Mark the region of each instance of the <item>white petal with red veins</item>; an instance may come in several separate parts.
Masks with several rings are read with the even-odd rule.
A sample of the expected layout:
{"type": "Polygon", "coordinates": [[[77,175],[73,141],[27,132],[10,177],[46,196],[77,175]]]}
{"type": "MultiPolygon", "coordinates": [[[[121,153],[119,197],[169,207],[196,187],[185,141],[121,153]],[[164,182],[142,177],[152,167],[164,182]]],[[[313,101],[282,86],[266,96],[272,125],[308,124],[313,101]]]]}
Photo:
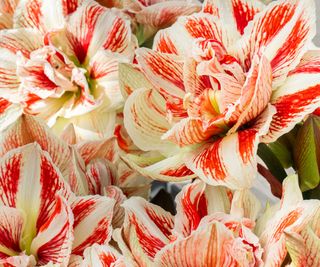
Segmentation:
{"type": "Polygon", "coordinates": [[[64,198],[58,195],[52,206],[52,211],[50,217],[42,224],[38,230],[37,236],[34,238],[31,244],[31,252],[33,255],[37,255],[38,260],[37,262],[39,265],[46,264],[50,262],[54,264],[60,264],[60,266],[67,266],[71,252],[71,250],[73,239],[73,215],[70,207],[64,198]]]}
{"type": "Polygon", "coordinates": [[[190,152],[187,156],[186,165],[205,182],[212,185],[223,185],[233,189],[242,189],[251,187],[256,171],[256,154],[258,143],[258,133],[254,130],[244,130],[219,139],[210,144],[210,143],[202,146],[195,151],[190,152]]]}
{"type": "Polygon", "coordinates": [[[97,195],[95,196],[77,197],[73,202],[71,206],[74,216],[74,230],[75,240],[74,238],[72,253],[78,255],[82,255],[84,250],[95,243],[102,244],[106,244],[110,241],[111,237],[112,227],[111,225],[115,200],[97,195]]]}

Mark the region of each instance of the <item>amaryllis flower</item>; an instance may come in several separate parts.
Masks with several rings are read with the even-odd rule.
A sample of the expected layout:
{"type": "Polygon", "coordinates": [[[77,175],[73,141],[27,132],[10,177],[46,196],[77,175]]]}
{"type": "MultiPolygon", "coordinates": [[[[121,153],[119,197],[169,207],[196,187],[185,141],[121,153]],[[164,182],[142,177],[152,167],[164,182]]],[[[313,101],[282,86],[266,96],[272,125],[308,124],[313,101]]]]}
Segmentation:
{"type": "Polygon", "coordinates": [[[142,150],[160,154],[158,160],[150,163],[128,158],[129,164],[141,172],[148,171],[149,176],[158,179],[161,174],[167,174],[166,180],[183,180],[188,169],[207,183],[214,185],[225,185],[232,189],[247,188],[251,186],[256,173],[256,153],[259,142],[271,142],[290,130],[307,115],[313,112],[320,104],[320,72],[319,50],[309,50],[315,33],[315,8],[313,0],[293,1],[276,1],[266,6],[258,1],[209,1],[204,2],[202,13],[180,18],[173,26],[161,31],[156,35],[153,50],[142,48],[137,50],[137,58],[138,66],[128,68],[122,76],[134,77],[132,73],[141,72],[145,78],[144,84],[131,81],[123,85],[123,91],[130,93],[124,109],[124,122],[127,130],[134,143],[142,150]]]}
{"type": "Polygon", "coordinates": [[[19,266],[32,266],[36,263],[39,265],[44,265],[50,262],[59,264],[62,266],[67,266],[71,252],[73,239],[73,216],[72,211],[66,200],[69,196],[69,190],[67,185],[63,181],[59,172],[52,162],[48,154],[44,152],[36,144],[31,144],[11,151],[1,158],[0,168],[2,196],[0,200],[2,205],[0,209],[1,216],[0,227],[0,256],[2,265],[6,263],[15,266],[21,256],[24,262],[19,266]],[[30,254],[30,258],[25,256],[30,254]]]}
{"type": "MultiPolygon", "coordinates": [[[[318,221],[320,214],[320,202],[316,200],[303,200],[299,189],[297,176],[293,175],[285,179],[282,198],[277,204],[272,207],[268,206],[265,212],[261,214],[261,205],[256,197],[250,191],[246,190],[232,192],[224,187],[213,187],[197,180],[190,184],[186,185],[176,198],[177,206],[177,213],[174,217],[157,206],[138,198],[132,198],[124,202],[124,206],[126,213],[125,221],[122,230],[118,229],[114,232],[114,236],[124,256],[139,266],[271,266],[282,266],[287,254],[286,243],[289,252],[293,257],[293,262],[297,262],[298,258],[305,262],[309,254],[314,255],[311,249],[313,240],[318,241],[319,231],[318,221]],[[292,245],[297,243],[300,247],[311,240],[303,250],[299,250],[305,254],[299,255],[292,245]]],[[[316,256],[310,262],[317,262],[316,256]]]]}
{"type": "Polygon", "coordinates": [[[174,217],[160,208],[137,198],[131,198],[124,203],[126,214],[124,225],[121,231],[115,230],[114,237],[123,253],[128,259],[140,266],[183,266],[221,266],[229,262],[232,266],[258,266],[261,262],[262,251],[258,237],[254,235],[252,231],[259,206],[254,204],[254,199],[250,194],[246,199],[237,197],[233,200],[230,215],[230,201],[226,190],[222,188],[206,187],[204,183],[198,181],[186,186],[177,198],[177,215],[174,217]],[[251,215],[252,218],[244,218],[251,215]]]}
{"type": "Polygon", "coordinates": [[[69,186],[64,180],[59,170],[52,161],[48,153],[42,150],[35,142],[9,151],[2,158],[0,162],[0,177],[3,193],[1,198],[0,241],[0,262],[10,264],[14,266],[40,266],[49,263],[67,266],[71,254],[82,256],[85,249],[95,243],[106,244],[110,241],[112,232],[112,219],[115,200],[107,197],[99,196],[76,197],[71,191],[69,186]]]}
{"type": "MultiPolygon", "coordinates": [[[[117,12],[106,8],[93,1],[84,1],[76,10],[70,7],[69,1],[58,1],[54,4],[50,1],[22,1],[16,10],[15,15],[16,27],[26,27],[2,31],[0,35],[1,61],[0,96],[14,103],[22,103],[25,112],[44,118],[57,131],[61,131],[68,123],[72,122],[80,136],[85,139],[94,139],[113,136],[117,109],[123,105],[123,100],[118,87],[118,62],[130,62],[133,58],[133,51],[136,45],[135,38],[131,33],[130,22],[119,16],[117,12]]],[[[73,4],[78,5],[78,0],[73,4]]]]}

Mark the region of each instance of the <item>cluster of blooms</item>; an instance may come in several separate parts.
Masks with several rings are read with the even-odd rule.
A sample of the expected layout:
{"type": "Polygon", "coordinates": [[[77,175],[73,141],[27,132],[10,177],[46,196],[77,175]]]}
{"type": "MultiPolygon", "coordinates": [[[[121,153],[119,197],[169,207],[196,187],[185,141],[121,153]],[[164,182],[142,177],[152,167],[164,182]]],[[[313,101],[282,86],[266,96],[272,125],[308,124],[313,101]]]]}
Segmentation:
{"type": "MultiPolygon", "coordinates": [[[[273,2],[258,0],[205,0],[203,4],[193,0],[0,0],[0,266],[8,267],[55,266],[69,267],[130,266],[193,266],[320,266],[320,199],[304,200],[300,189],[298,176],[294,174],[283,180],[281,199],[271,198],[265,203],[253,188],[259,178],[257,172],[259,143],[271,143],[292,129],[320,107],[320,50],[311,42],[316,33],[314,0],[277,0],[273,2]],[[152,180],[167,182],[185,182],[175,199],[176,213],[172,214],[149,201],[152,180]]],[[[270,191],[267,186],[261,190],[270,191]]]]}

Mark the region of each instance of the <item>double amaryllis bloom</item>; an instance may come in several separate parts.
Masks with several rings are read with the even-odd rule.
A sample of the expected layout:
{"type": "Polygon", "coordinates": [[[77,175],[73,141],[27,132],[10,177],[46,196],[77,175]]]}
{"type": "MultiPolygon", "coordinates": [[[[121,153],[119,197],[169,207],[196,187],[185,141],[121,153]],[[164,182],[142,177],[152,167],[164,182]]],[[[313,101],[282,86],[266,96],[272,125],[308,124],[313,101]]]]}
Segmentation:
{"type": "Polygon", "coordinates": [[[131,259],[132,264],[138,266],[263,266],[281,266],[284,262],[286,256],[289,250],[293,266],[318,266],[320,259],[318,254],[320,231],[318,221],[320,214],[320,200],[303,200],[298,184],[297,176],[289,176],[284,182],[282,199],[278,203],[261,213],[261,205],[254,195],[247,190],[233,192],[223,187],[213,187],[198,180],[191,184],[185,186],[176,198],[177,208],[177,214],[173,216],[159,207],[149,203],[140,198],[132,198],[124,202],[125,214],[125,221],[122,229],[117,229],[114,233],[114,237],[118,242],[119,246],[126,258],[131,259]]]}
{"type": "Polygon", "coordinates": [[[0,34],[1,63],[0,96],[11,103],[22,104],[24,112],[45,118],[50,126],[55,126],[56,131],[60,131],[69,123],[73,123],[81,139],[93,139],[111,137],[114,131],[117,109],[123,105],[123,100],[118,85],[118,62],[131,62],[136,44],[135,38],[131,33],[130,22],[122,17],[119,12],[104,7],[93,1],[84,1],[77,9],[78,1],[72,4],[67,1],[20,1],[14,13],[14,29],[3,30],[0,34]]]}
{"type": "Polygon", "coordinates": [[[224,185],[234,189],[250,187],[256,174],[256,155],[259,142],[271,142],[290,130],[307,115],[319,107],[320,97],[320,51],[311,44],[315,33],[315,8],[313,0],[293,1],[276,1],[266,6],[258,1],[208,1],[203,4],[202,12],[186,17],[182,17],[172,26],[157,33],[152,49],[141,48],[136,51],[137,66],[123,65],[123,74],[122,89],[128,96],[124,111],[124,121],[127,131],[134,142],[142,151],[150,151],[155,155],[154,160],[147,162],[132,156],[127,157],[128,163],[142,173],[156,179],[179,181],[195,176],[212,185],[224,185]]]}

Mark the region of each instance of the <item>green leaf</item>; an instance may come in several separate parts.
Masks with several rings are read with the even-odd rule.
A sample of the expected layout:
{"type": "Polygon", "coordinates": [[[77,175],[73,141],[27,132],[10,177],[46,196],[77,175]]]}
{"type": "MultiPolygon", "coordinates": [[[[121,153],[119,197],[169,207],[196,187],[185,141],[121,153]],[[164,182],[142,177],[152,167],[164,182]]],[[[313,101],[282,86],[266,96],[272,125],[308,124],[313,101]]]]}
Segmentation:
{"type": "Polygon", "coordinates": [[[320,169],[320,117],[313,115],[311,115],[303,125],[300,129],[297,136],[296,144],[294,148],[294,156],[295,164],[299,177],[301,190],[304,191],[316,188],[320,182],[319,167],[320,169]]]}
{"type": "Polygon", "coordinates": [[[273,153],[279,160],[284,168],[288,168],[292,166],[293,164],[293,160],[291,151],[289,150],[287,146],[282,143],[278,141],[275,142],[270,144],[268,144],[268,146],[273,153]]]}
{"type": "Polygon", "coordinates": [[[258,149],[258,155],[264,162],[273,176],[275,176],[281,183],[287,176],[287,174],[282,165],[280,161],[271,149],[266,144],[262,143],[260,143],[258,149]]]}
{"type": "Polygon", "coordinates": [[[119,66],[119,73],[120,89],[122,94],[124,98],[127,98],[129,93],[130,93],[135,90],[143,88],[149,89],[153,88],[151,84],[144,75],[143,73],[136,68],[131,64],[125,63],[120,63],[119,66]]]}

